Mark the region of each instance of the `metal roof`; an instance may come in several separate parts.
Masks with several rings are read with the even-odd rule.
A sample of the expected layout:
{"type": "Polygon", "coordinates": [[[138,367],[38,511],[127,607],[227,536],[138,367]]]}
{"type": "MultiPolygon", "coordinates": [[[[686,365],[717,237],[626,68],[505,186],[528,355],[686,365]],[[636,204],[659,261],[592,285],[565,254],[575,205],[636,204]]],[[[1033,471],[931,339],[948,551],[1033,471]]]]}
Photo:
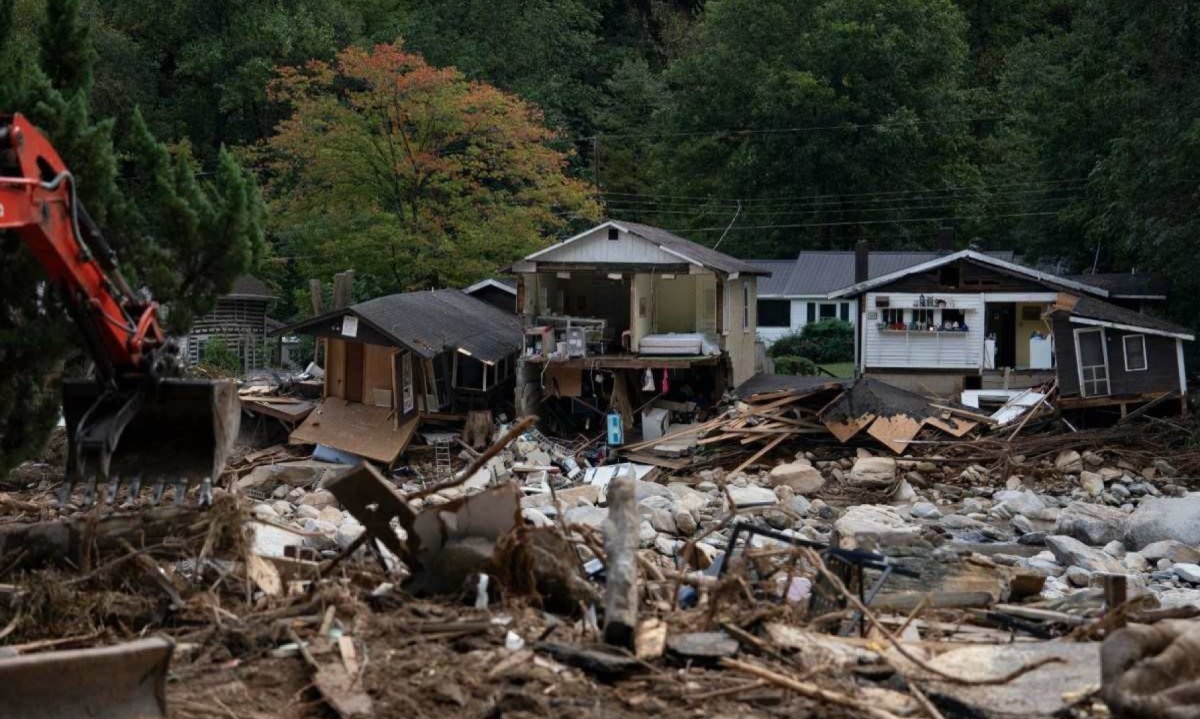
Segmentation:
{"type": "Polygon", "coordinates": [[[430,359],[444,351],[463,350],[480,360],[494,362],[519,351],[522,344],[522,331],[519,319],[514,315],[456,289],[446,289],[387,295],[324,314],[276,331],[300,331],[346,314],[353,314],[396,343],[430,359]]]}
{"type": "Polygon", "coordinates": [[[246,274],[235,279],[230,291],[221,297],[230,299],[275,299],[276,296],[264,282],[256,277],[246,274]]]}
{"type": "Polygon", "coordinates": [[[1190,329],[1150,315],[1121,307],[1090,296],[1061,295],[1054,311],[1068,313],[1072,321],[1084,320],[1083,324],[1090,324],[1085,320],[1093,320],[1098,322],[1139,331],[1190,340],[1194,340],[1194,334],[1190,329]]]}
{"type": "MultiPolygon", "coordinates": [[[[772,278],[759,280],[759,297],[791,297],[824,296],[854,283],[855,251],[802,251],[795,260],[750,260],[755,264],[772,270],[772,278]]],[[[943,255],[932,251],[871,251],[868,256],[868,279],[873,279],[934,260],[943,255]]],[[[1014,255],[1012,251],[988,251],[987,255],[1011,263],[1014,255]]]]}
{"type": "Polygon", "coordinates": [[[1121,273],[1100,273],[1069,275],[1063,275],[1069,279],[1091,286],[1107,290],[1112,298],[1123,298],[1166,299],[1166,284],[1157,277],[1146,273],[1123,272],[1121,273]]]}
{"type": "Polygon", "coordinates": [[[934,269],[945,265],[964,260],[999,269],[1040,282],[1053,287],[1066,288],[1108,296],[1108,291],[1101,288],[1086,285],[1049,273],[1040,271],[975,250],[969,249],[939,256],[934,259],[844,287],[829,293],[829,297],[842,297],[859,294],[876,287],[888,284],[909,275],[934,269]]]}
{"type": "Polygon", "coordinates": [[[770,271],[766,269],[733,257],[683,238],[663,229],[647,225],[619,220],[612,220],[613,223],[651,242],[685,256],[703,265],[729,273],[736,273],[752,275],[769,275],[770,271]]]}

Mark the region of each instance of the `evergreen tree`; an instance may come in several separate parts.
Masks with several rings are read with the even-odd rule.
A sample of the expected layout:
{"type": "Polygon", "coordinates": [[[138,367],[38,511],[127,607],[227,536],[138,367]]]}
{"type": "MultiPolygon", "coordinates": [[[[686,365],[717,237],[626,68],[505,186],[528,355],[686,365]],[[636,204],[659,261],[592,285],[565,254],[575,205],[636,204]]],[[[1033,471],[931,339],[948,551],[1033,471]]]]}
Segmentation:
{"type": "Polygon", "coordinates": [[[91,87],[95,52],[87,25],[80,15],[80,0],[46,0],[46,18],[39,32],[41,66],[54,88],[68,94],[78,92],[87,93],[91,87]]]}

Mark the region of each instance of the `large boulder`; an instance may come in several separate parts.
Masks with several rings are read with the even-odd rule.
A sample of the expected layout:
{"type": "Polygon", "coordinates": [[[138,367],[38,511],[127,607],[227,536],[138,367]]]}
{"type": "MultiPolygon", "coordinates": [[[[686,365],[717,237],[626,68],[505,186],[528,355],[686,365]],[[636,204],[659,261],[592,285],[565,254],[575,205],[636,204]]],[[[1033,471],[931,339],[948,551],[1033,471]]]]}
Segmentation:
{"type": "Polygon", "coordinates": [[[883,505],[857,505],[849,508],[835,523],[835,528],[843,539],[844,544],[855,547],[864,546],[882,546],[906,544],[918,538],[921,530],[920,526],[905,519],[894,507],[883,505]]]}
{"type": "Polygon", "coordinates": [[[1152,543],[1164,540],[1173,539],[1191,546],[1200,545],[1200,494],[1194,493],[1180,498],[1145,498],[1128,519],[1125,540],[1126,545],[1132,549],[1139,550],[1152,543]]]}
{"type": "Polygon", "coordinates": [[[1108,506],[1082,502],[1073,502],[1059,513],[1055,529],[1058,534],[1072,537],[1092,546],[1100,546],[1124,538],[1126,515],[1118,509],[1108,506]]]}
{"type": "Polygon", "coordinates": [[[1053,554],[1057,561],[1064,566],[1076,566],[1081,567],[1091,572],[1097,572],[1117,574],[1126,574],[1127,570],[1124,564],[1101,550],[1089,547],[1078,540],[1064,535],[1054,535],[1046,537],[1046,545],[1053,554]]]}
{"type": "Polygon", "coordinates": [[[1139,552],[1143,557],[1153,563],[1164,558],[1176,563],[1200,563],[1200,550],[1173,539],[1154,542],[1143,547],[1139,552]]]}
{"type": "Polygon", "coordinates": [[[993,509],[1007,512],[1009,516],[1022,515],[1028,516],[1047,508],[1045,501],[1037,494],[1029,490],[1000,490],[993,495],[993,499],[996,503],[993,509]]]}
{"type": "Polygon", "coordinates": [[[885,490],[891,488],[895,481],[897,464],[894,459],[886,457],[858,457],[846,478],[848,483],[861,490],[885,490]]]}
{"type": "Polygon", "coordinates": [[[806,460],[787,463],[772,468],[768,477],[769,482],[772,487],[787,486],[800,494],[810,494],[819,490],[824,486],[825,481],[819,470],[813,467],[806,460]]]}

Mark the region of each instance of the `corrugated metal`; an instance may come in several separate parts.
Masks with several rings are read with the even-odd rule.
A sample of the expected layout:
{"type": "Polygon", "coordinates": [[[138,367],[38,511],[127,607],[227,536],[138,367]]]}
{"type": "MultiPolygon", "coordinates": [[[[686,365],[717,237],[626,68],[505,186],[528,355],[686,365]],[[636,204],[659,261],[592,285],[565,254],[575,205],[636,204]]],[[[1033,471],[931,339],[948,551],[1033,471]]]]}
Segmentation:
{"type": "Polygon", "coordinates": [[[538,256],[537,261],[542,262],[569,263],[616,263],[677,265],[685,261],[678,256],[666,252],[646,238],[627,232],[619,232],[617,240],[608,240],[608,228],[602,226],[577,239],[538,256]]]}
{"type": "MultiPolygon", "coordinates": [[[[953,298],[956,310],[964,310],[969,331],[964,333],[885,332],[876,325],[882,318],[882,309],[876,319],[865,319],[862,333],[864,362],[867,368],[977,369],[982,366],[984,343],[984,304],[980,296],[956,294],[953,298]]],[[[888,297],[890,308],[911,310],[919,295],[904,293],[882,293],[888,297]]],[[[875,299],[879,293],[868,293],[865,298],[867,312],[876,312],[875,299]]],[[[912,318],[906,312],[906,322],[912,318]]]]}

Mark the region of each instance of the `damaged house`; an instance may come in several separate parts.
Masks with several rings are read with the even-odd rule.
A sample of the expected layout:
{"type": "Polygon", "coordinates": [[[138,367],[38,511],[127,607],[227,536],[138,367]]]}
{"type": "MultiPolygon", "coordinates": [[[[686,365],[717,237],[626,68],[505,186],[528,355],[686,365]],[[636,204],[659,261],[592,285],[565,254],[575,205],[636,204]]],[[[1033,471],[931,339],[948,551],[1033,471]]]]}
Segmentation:
{"type": "Polygon", "coordinates": [[[277,297],[262,280],[250,275],[242,275],[236,279],[229,292],[217,298],[214,310],[196,320],[182,344],[182,354],[187,364],[194,366],[203,361],[206,343],[218,338],[238,356],[242,373],[269,365],[270,354],[266,339],[271,321],[267,316],[267,310],[277,297]]]}
{"type": "Polygon", "coordinates": [[[323,343],[326,361],[322,404],[291,434],[290,442],[323,446],[390,465],[405,450],[423,418],[440,418],[474,409],[492,409],[509,402],[521,339],[521,327],[515,315],[457,290],[448,289],[388,295],[332,311],[278,330],[316,337],[323,343]]]}
{"type": "Polygon", "coordinates": [[[1057,381],[1061,408],[1134,405],[1187,394],[1183,342],[1195,339],[1189,329],[1107,301],[1110,291],[1101,287],[1037,270],[968,248],[871,279],[862,260],[856,263],[856,283],[828,294],[830,300],[856,299],[859,317],[855,348],[859,372],[903,387],[942,396],[955,396],[964,390],[988,390],[1031,387],[1057,381]]]}
{"type": "Polygon", "coordinates": [[[653,396],[701,404],[712,403],[721,393],[753,376],[755,362],[757,281],[770,272],[655,227],[623,221],[608,221],[515,263],[509,269],[517,278],[517,306],[524,332],[523,370],[518,378],[517,411],[556,411],[553,404],[539,402],[546,393],[570,400],[559,411],[591,418],[612,408],[623,414],[627,428],[632,426],[634,410],[653,396]]]}

